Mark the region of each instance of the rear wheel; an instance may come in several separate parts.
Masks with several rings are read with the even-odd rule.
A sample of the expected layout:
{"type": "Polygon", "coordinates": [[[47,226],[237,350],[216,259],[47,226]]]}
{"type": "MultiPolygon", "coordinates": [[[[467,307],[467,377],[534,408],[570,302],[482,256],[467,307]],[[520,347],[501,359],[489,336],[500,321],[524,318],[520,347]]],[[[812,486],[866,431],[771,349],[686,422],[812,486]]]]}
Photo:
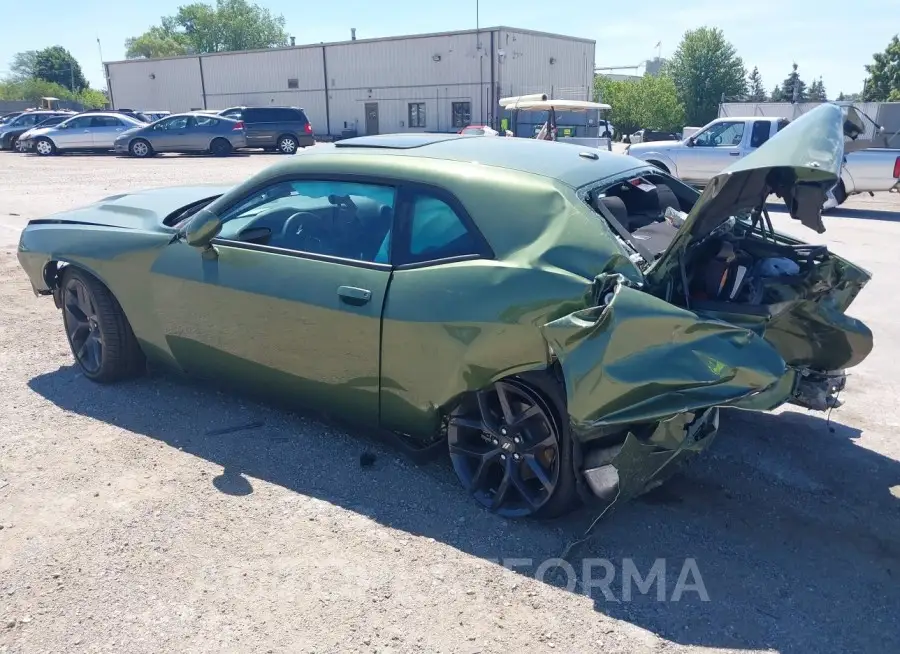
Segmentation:
{"type": "Polygon", "coordinates": [[[64,327],[73,354],[84,375],[91,380],[102,383],[114,382],[140,375],[145,371],[145,357],[120,306],[108,289],[93,276],[77,268],[67,267],[61,281],[61,295],[64,327]]]}
{"type": "Polygon", "coordinates": [[[39,137],[35,143],[35,150],[39,156],[49,156],[57,153],[57,148],[51,140],[45,137],[39,137]]]}
{"type": "Polygon", "coordinates": [[[152,156],[154,153],[153,149],[150,143],[143,139],[137,139],[132,141],[129,147],[129,151],[132,156],[140,158],[144,158],[152,156]]]}
{"type": "Polygon", "coordinates": [[[215,156],[228,156],[232,151],[231,143],[227,139],[221,138],[217,138],[212,141],[210,148],[210,152],[215,156]]]}
{"type": "Polygon", "coordinates": [[[516,378],[500,381],[485,389],[467,395],[451,415],[448,426],[448,449],[454,469],[461,483],[481,505],[507,518],[535,517],[550,518],[566,512],[574,506],[577,496],[567,425],[557,420],[550,404],[534,386],[516,378]]]}
{"type": "Polygon", "coordinates": [[[276,143],[278,143],[277,147],[280,152],[284,154],[295,154],[299,146],[299,142],[294,136],[288,135],[281,135],[276,143]]]}

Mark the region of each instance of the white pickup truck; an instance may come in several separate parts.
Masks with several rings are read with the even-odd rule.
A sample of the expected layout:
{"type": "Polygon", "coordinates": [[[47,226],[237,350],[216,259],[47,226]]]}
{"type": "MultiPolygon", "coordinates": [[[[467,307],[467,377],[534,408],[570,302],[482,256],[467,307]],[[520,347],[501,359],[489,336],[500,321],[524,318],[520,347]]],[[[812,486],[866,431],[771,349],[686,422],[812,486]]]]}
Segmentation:
{"type": "MultiPolygon", "coordinates": [[[[690,136],[680,141],[663,141],[634,144],[626,148],[626,153],[653,164],[671,174],[695,186],[702,186],[736,160],[752,152],[790,123],[784,117],[725,117],[714,120],[690,136]]],[[[844,163],[840,182],[834,187],[824,208],[828,209],[843,203],[849,195],[882,191],[900,191],[900,149],[871,148],[872,141],[860,140],[846,142],[844,163]]]]}

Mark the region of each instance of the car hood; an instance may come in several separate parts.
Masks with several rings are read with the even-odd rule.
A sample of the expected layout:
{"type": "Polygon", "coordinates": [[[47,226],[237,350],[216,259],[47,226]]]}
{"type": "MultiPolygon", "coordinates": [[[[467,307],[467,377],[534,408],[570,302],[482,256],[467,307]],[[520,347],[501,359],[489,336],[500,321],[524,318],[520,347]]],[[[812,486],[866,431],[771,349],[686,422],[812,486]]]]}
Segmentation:
{"type": "Polygon", "coordinates": [[[218,197],[231,188],[218,185],[192,186],[152,189],[125,194],[114,195],[87,206],[30,221],[28,225],[53,224],[78,224],[128,229],[141,229],[149,231],[171,231],[162,223],[167,217],[192,204],[207,199],[218,197]]]}
{"type": "Polygon", "coordinates": [[[32,128],[25,133],[30,137],[34,137],[46,134],[55,129],[55,126],[47,126],[49,127],[37,128],[32,128]]]}
{"type": "Polygon", "coordinates": [[[730,218],[743,211],[762,207],[769,195],[773,193],[784,199],[790,210],[791,217],[819,233],[823,233],[822,208],[828,191],[839,179],[844,153],[845,130],[852,126],[841,107],[834,104],[823,104],[792,122],[754,152],[733,164],[710,180],[669,247],[647,272],[647,278],[660,277],[677,260],[688,245],[703,238],[730,218]]]}
{"type": "Polygon", "coordinates": [[[120,133],[116,140],[118,140],[123,138],[132,136],[146,128],[143,126],[133,126],[120,133]]]}

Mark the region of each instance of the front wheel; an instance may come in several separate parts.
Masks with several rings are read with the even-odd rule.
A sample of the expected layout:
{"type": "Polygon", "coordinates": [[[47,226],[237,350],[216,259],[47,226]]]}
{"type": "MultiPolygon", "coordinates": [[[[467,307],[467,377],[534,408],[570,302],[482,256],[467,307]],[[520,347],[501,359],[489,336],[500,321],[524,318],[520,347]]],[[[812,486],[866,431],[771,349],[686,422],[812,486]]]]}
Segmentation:
{"type": "Polygon", "coordinates": [[[150,143],[143,139],[135,139],[129,146],[129,153],[133,156],[139,158],[146,158],[152,156],[154,153],[153,149],[150,143]]]}
{"type": "Polygon", "coordinates": [[[44,136],[35,141],[35,150],[39,156],[49,156],[55,154],[57,151],[56,147],[52,141],[44,136]]]}
{"type": "Polygon", "coordinates": [[[577,499],[577,493],[567,426],[556,419],[549,402],[533,386],[518,379],[507,379],[467,396],[451,414],[448,426],[448,448],[453,467],[461,483],[480,504],[502,516],[509,518],[533,517],[549,518],[558,516],[572,509],[577,499]]]}
{"type": "Polygon", "coordinates": [[[20,143],[20,139],[16,137],[12,137],[10,145],[11,149],[15,151],[20,153],[24,153],[27,151],[24,143],[20,143]]]}
{"type": "Polygon", "coordinates": [[[108,383],[139,376],[145,369],[145,357],[120,306],[111,293],[98,279],[79,269],[67,267],[61,282],[61,296],[65,331],[73,354],[82,372],[87,378],[100,383],[108,383]]]}
{"type": "Polygon", "coordinates": [[[278,138],[278,151],[284,154],[295,154],[299,147],[299,143],[297,139],[290,135],[284,135],[278,138]]]}

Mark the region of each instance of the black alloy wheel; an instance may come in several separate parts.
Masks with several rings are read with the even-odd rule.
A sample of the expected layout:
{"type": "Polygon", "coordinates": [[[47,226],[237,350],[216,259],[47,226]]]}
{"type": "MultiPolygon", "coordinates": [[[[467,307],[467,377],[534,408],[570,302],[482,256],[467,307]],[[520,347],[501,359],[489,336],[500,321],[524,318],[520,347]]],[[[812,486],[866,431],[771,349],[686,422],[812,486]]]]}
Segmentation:
{"type": "Polygon", "coordinates": [[[104,339],[100,326],[97,305],[92,292],[80,278],[71,276],[67,279],[63,292],[63,305],[64,323],[73,354],[87,376],[98,375],[102,367],[104,348],[104,339]]]}
{"type": "Polygon", "coordinates": [[[448,447],[454,469],[461,482],[479,503],[506,518],[517,518],[543,515],[560,488],[568,485],[564,477],[571,474],[562,464],[569,459],[562,456],[560,433],[549,406],[540,395],[524,383],[511,379],[498,382],[467,397],[451,415],[448,426],[448,447]]]}

